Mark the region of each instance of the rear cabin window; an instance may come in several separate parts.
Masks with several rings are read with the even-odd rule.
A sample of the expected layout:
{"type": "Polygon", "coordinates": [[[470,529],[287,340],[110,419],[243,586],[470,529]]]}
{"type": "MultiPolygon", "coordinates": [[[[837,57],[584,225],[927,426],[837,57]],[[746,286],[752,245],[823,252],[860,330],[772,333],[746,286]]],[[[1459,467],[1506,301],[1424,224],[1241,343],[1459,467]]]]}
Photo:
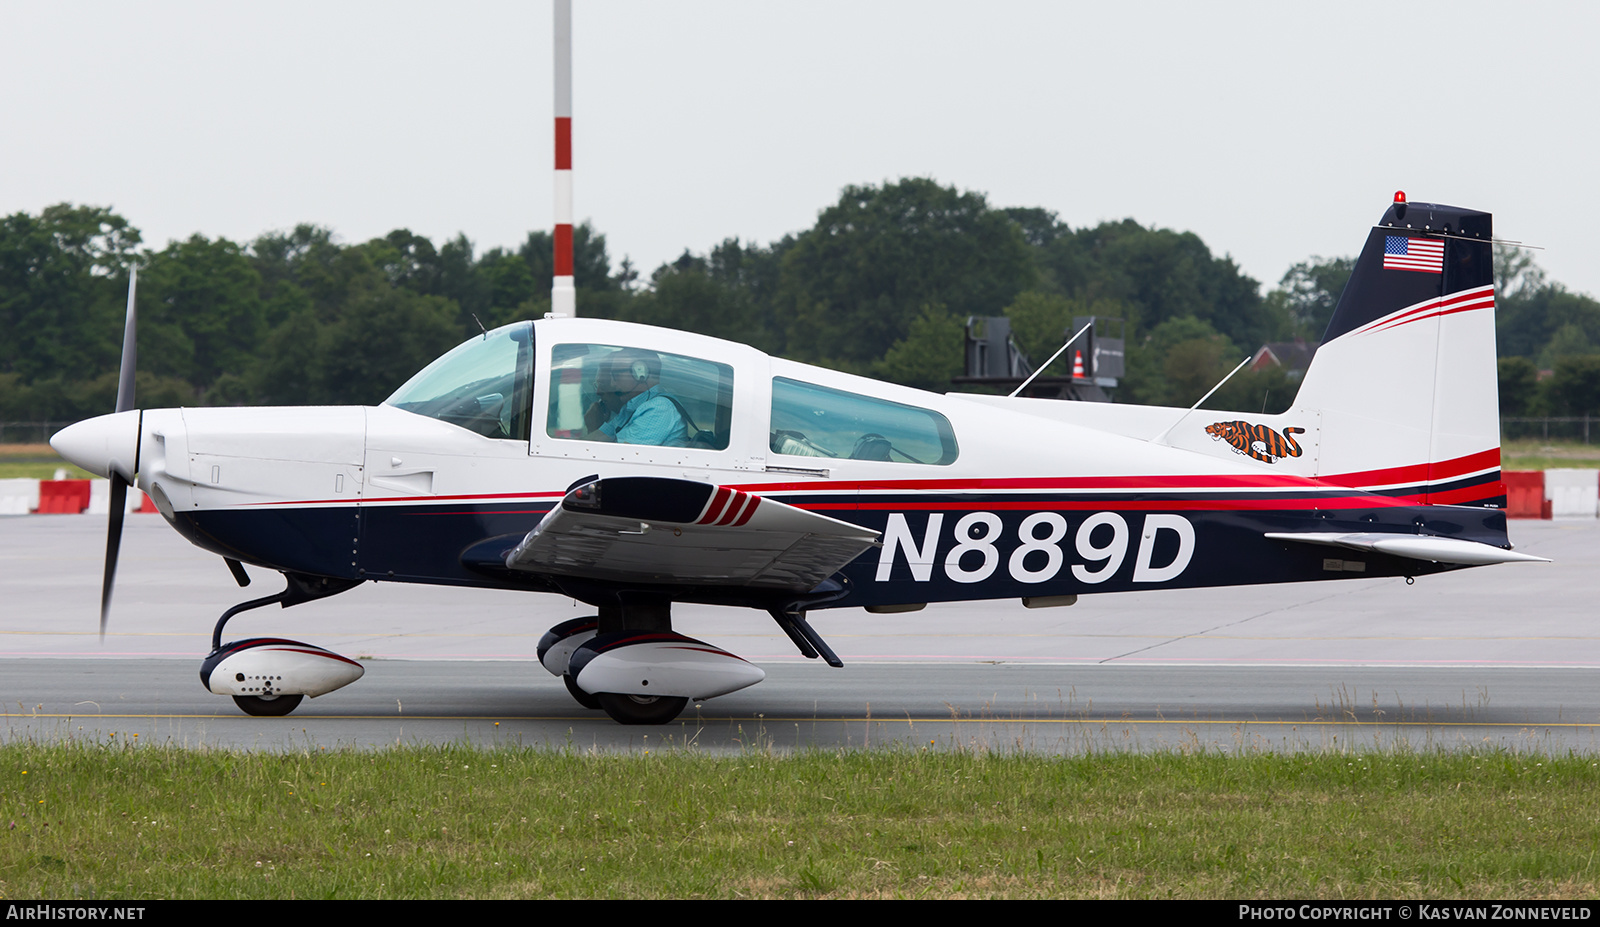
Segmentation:
{"type": "Polygon", "coordinates": [[[946,417],[934,411],[785,378],[774,378],[770,448],[773,453],[795,456],[943,465],[951,464],[959,454],[954,434],[946,417]]]}
{"type": "Polygon", "coordinates": [[[552,347],[547,432],[551,438],[723,450],[728,448],[732,417],[733,367],[713,361],[633,347],[595,344],[559,344],[552,347]]]}

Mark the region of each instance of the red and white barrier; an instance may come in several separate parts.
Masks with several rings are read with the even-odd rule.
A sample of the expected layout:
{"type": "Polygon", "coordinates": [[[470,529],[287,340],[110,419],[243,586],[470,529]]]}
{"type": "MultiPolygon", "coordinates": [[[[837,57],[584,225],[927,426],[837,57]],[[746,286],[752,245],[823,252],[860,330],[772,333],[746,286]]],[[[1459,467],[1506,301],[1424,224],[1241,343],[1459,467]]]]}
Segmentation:
{"type": "Polygon", "coordinates": [[[0,515],[25,515],[36,511],[39,506],[39,479],[12,478],[12,479],[0,479],[0,515]]]}
{"type": "Polygon", "coordinates": [[[68,479],[66,480],[40,480],[38,514],[80,514],[88,508],[91,495],[91,479],[68,479]]]}
{"type": "Polygon", "coordinates": [[[1502,475],[1507,491],[1507,515],[1511,518],[1594,518],[1600,515],[1600,470],[1556,468],[1542,471],[1503,471],[1502,475]]]}
{"type": "Polygon", "coordinates": [[[1544,471],[1502,471],[1502,479],[1507,491],[1507,514],[1509,518],[1550,518],[1550,509],[1545,494],[1544,471]]]}
{"type": "Polygon", "coordinates": [[[1544,470],[1545,498],[1551,503],[1551,518],[1592,518],[1600,514],[1600,469],[1561,469],[1544,470]]]}
{"type": "MultiPolygon", "coordinates": [[[[110,509],[110,481],[105,479],[48,480],[30,479],[2,479],[0,483],[0,515],[51,514],[80,514],[107,515],[110,509]]],[[[126,513],[153,513],[157,510],[147,495],[135,489],[128,493],[126,513]]]]}

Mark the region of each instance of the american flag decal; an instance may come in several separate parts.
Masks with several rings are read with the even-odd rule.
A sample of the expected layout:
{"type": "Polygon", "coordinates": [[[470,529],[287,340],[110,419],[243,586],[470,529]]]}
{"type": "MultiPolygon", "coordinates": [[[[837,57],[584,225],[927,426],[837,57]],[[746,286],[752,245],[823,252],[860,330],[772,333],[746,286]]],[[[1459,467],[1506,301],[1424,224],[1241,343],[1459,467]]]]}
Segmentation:
{"type": "Polygon", "coordinates": [[[1400,270],[1431,273],[1442,273],[1444,240],[1386,235],[1383,266],[1387,270],[1400,270]]]}

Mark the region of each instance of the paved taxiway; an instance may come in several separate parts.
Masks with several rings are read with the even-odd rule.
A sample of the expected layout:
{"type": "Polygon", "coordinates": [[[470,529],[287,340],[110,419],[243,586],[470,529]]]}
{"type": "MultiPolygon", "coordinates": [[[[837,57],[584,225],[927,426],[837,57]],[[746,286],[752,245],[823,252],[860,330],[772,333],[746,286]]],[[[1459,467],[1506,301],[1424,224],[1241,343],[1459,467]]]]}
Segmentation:
{"type": "Polygon", "coordinates": [[[303,639],[367,661],[367,677],[279,719],[248,718],[200,687],[197,671],[217,615],[234,603],[278,590],[277,577],[260,571],[249,590],[236,587],[220,559],[189,546],[154,515],[129,518],[109,636],[102,645],[95,630],[105,521],[83,516],[0,517],[0,737],[115,736],[152,742],[287,749],[462,740],[609,749],[689,743],[709,749],[901,744],[1055,751],[1186,746],[1317,749],[1350,745],[1485,746],[1600,751],[1600,631],[1594,626],[1600,562],[1600,521],[1513,522],[1517,549],[1549,557],[1556,563],[1498,566],[1418,579],[1414,586],[1396,579],[1085,597],[1075,608],[1029,611],[1014,602],[944,605],[905,615],[873,616],[856,609],[816,613],[813,622],[847,662],[840,671],[800,657],[767,617],[753,611],[679,606],[677,627],[759,662],[770,675],[760,686],[704,703],[665,728],[624,728],[571,702],[560,683],[536,666],[533,649],[547,626],[583,612],[569,600],[504,592],[370,584],[321,602],[247,612],[230,623],[226,639],[271,633],[303,639]]]}

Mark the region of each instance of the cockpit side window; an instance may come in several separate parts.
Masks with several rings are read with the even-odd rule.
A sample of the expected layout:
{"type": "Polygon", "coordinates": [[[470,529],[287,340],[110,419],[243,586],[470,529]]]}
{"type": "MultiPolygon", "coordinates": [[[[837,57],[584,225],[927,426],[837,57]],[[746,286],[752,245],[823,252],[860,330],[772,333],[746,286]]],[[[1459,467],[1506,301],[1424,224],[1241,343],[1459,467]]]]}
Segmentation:
{"type": "Polygon", "coordinates": [[[527,441],[531,437],[532,323],[525,321],[502,327],[467,341],[424,368],[384,402],[388,405],[443,421],[491,438],[527,441]]]}
{"type": "Polygon", "coordinates": [[[593,344],[556,344],[552,349],[546,434],[553,438],[631,444],[725,450],[729,445],[732,417],[733,368],[727,364],[635,347],[593,344]]]}
{"type": "Polygon", "coordinates": [[[773,378],[771,452],[795,456],[941,465],[951,464],[958,456],[958,447],[948,418],[934,411],[785,378],[773,378]]]}

